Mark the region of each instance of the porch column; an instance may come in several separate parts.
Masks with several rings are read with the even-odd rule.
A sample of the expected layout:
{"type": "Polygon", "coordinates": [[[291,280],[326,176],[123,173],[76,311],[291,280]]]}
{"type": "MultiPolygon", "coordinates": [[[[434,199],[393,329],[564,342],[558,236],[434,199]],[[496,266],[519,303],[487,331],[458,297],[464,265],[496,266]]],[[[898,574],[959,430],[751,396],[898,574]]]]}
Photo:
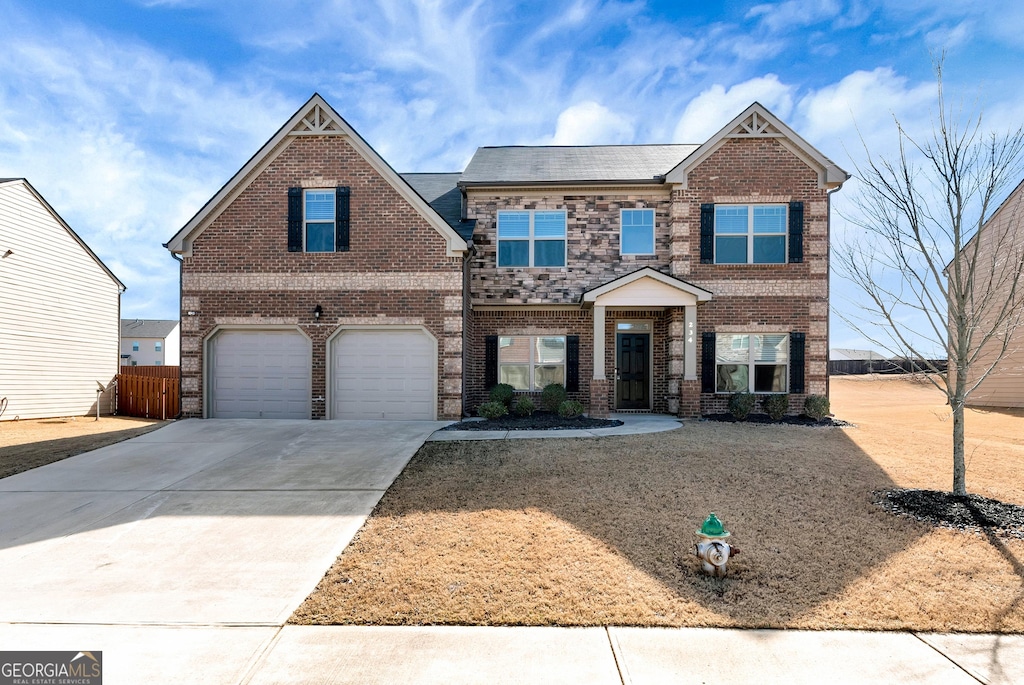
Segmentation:
{"type": "Polygon", "coordinates": [[[688,381],[697,381],[697,375],[696,328],[696,305],[684,306],[684,375],[683,380],[688,381]]]}
{"type": "Polygon", "coordinates": [[[593,309],[593,378],[590,383],[590,399],[589,416],[596,418],[603,418],[608,416],[610,411],[610,382],[606,379],[605,370],[605,331],[606,315],[605,306],[595,305],[593,309]]]}
{"type": "Polygon", "coordinates": [[[605,311],[605,307],[597,305],[593,309],[593,319],[594,323],[593,336],[593,380],[605,380],[605,326],[606,320],[605,311]]]}

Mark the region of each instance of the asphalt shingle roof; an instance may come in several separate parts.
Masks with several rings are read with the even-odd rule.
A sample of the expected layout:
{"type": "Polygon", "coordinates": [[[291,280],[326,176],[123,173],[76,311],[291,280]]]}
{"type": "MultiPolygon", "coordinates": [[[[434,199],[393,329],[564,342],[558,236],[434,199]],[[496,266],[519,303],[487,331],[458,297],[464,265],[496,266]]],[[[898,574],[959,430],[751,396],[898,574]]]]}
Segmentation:
{"type": "Polygon", "coordinates": [[[650,181],[666,174],[700,146],[693,144],[668,144],[664,145],[564,146],[539,146],[479,147],[462,175],[461,182],[467,184],[534,182],[599,182],[618,181],[631,182],[650,181]]]}
{"type": "Polygon", "coordinates": [[[457,186],[462,173],[454,173],[409,173],[401,174],[402,178],[422,197],[428,202],[431,206],[463,239],[467,240],[471,238],[475,221],[462,221],[462,203],[461,192],[457,186]]]}
{"type": "Polygon", "coordinates": [[[174,329],[179,324],[178,320],[153,320],[131,319],[120,319],[120,329],[122,337],[146,338],[166,338],[174,329]]]}

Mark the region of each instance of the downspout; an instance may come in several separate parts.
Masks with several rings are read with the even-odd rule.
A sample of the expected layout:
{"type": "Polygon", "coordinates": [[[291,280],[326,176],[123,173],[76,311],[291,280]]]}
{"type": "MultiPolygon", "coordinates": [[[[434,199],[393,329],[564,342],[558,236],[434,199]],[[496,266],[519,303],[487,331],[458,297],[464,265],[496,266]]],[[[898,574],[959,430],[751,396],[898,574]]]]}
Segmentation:
{"type": "MultiPolygon", "coordinates": [[[[829,267],[826,276],[826,301],[828,305],[826,316],[826,382],[825,397],[830,399],[829,348],[831,344],[831,279],[832,269],[831,246],[831,214],[832,210],[831,195],[837,192],[842,188],[842,183],[834,188],[826,191],[826,210],[827,214],[826,229],[827,262],[829,267]]],[[[849,180],[849,174],[846,179],[849,180]]]]}
{"type": "Polygon", "coordinates": [[[178,345],[179,363],[179,411],[173,420],[180,420],[182,416],[184,403],[181,389],[182,385],[181,381],[182,375],[181,371],[182,337],[183,322],[182,318],[183,286],[183,259],[171,251],[172,258],[179,262],[179,324],[178,329],[179,341],[178,345]]]}

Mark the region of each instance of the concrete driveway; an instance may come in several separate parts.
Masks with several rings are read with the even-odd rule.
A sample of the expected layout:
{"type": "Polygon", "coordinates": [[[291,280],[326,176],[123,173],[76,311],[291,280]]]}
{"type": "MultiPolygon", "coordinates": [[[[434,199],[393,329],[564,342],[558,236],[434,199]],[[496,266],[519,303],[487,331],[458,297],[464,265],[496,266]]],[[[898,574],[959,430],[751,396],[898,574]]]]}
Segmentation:
{"type": "Polygon", "coordinates": [[[191,420],[175,423],[143,436],[0,480],[0,624],[160,624],[166,626],[280,626],[316,584],[426,437],[444,422],[400,422],[191,420]]]}

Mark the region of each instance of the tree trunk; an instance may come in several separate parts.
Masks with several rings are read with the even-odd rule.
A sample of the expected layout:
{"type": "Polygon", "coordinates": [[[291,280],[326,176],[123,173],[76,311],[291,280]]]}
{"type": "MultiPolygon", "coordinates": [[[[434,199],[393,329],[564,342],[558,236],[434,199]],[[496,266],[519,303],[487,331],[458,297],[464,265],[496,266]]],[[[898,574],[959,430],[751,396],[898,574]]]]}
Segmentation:
{"type": "Polygon", "coordinates": [[[963,399],[954,399],[953,414],[953,493],[957,495],[967,495],[965,479],[966,472],[965,465],[965,451],[964,432],[965,415],[963,399]]]}

